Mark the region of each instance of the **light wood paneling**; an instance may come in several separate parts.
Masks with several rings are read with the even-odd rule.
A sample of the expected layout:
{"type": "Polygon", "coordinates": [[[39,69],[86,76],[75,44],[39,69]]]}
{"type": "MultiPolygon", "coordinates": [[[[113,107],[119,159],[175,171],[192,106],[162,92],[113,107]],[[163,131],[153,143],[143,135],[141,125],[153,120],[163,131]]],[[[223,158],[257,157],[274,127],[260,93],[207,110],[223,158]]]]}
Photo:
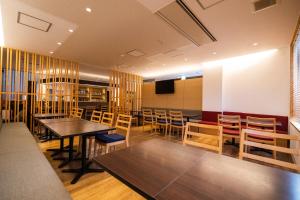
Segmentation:
{"type": "Polygon", "coordinates": [[[127,113],[133,110],[138,111],[136,110],[141,110],[142,100],[141,96],[142,94],[142,89],[143,81],[142,77],[132,74],[116,71],[112,71],[111,75],[110,76],[110,86],[109,90],[110,94],[109,108],[110,112],[115,113],[117,117],[118,112],[119,113],[127,113]]]}
{"type": "Polygon", "coordinates": [[[155,82],[147,82],[143,84],[142,106],[145,107],[169,108],[177,109],[198,110],[202,110],[202,78],[192,78],[194,79],[178,80],[175,81],[175,94],[155,94],[155,82]]]}
{"type": "Polygon", "coordinates": [[[78,87],[79,67],[77,63],[25,51],[21,50],[4,47],[1,47],[0,62],[1,73],[0,77],[1,91],[1,108],[2,118],[7,122],[26,122],[29,120],[30,127],[32,131],[32,115],[38,113],[68,113],[74,107],[78,107],[78,87]]]}

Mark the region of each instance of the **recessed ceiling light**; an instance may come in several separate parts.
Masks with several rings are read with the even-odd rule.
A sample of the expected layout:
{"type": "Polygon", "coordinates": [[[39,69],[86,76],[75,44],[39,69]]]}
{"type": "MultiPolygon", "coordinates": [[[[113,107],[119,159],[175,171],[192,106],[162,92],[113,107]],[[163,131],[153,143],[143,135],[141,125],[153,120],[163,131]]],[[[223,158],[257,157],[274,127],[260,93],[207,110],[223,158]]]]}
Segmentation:
{"type": "Polygon", "coordinates": [[[75,31],[72,29],[67,30],[72,33],[75,31]]]}
{"type": "Polygon", "coordinates": [[[251,44],[254,46],[258,46],[258,43],[254,42],[256,43],[251,44]]]}
{"type": "Polygon", "coordinates": [[[122,54],[119,56],[123,57],[126,55],[122,54]]]}
{"type": "Polygon", "coordinates": [[[60,42],[56,43],[59,45],[62,45],[62,43],[60,42]]]}
{"type": "Polygon", "coordinates": [[[127,52],[127,54],[133,56],[137,57],[145,55],[144,53],[140,51],[135,49],[136,50],[133,50],[129,52],[127,52]]]}
{"type": "Polygon", "coordinates": [[[85,10],[90,13],[91,13],[92,9],[88,7],[85,9],[85,10]]]}
{"type": "Polygon", "coordinates": [[[161,64],[164,66],[166,66],[166,64],[161,64]]]}
{"type": "Polygon", "coordinates": [[[48,53],[52,54],[55,52],[51,51],[48,53]]]}
{"type": "Polygon", "coordinates": [[[218,53],[214,52],[211,54],[215,55],[218,53]]]}
{"type": "Polygon", "coordinates": [[[186,62],[189,60],[186,58],[183,60],[186,62]]]}

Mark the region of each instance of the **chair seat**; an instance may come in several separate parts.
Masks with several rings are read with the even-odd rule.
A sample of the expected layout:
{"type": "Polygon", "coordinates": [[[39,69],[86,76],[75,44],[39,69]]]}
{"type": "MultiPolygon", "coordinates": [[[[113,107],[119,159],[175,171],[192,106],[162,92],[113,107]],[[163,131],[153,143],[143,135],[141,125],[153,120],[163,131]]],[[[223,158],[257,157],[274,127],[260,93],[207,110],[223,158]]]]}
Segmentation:
{"type": "Polygon", "coordinates": [[[164,119],[158,119],[157,122],[161,124],[166,124],[168,122],[164,119]]]}
{"type": "Polygon", "coordinates": [[[223,128],[223,133],[229,135],[236,135],[236,136],[240,135],[240,131],[236,129],[231,129],[223,128]]]}
{"type": "Polygon", "coordinates": [[[180,121],[173,121],[171,124],[175,126],[182,126],[186,123],[183,123],[180,121]]]}
{"type": "Polygon", "coordinates": [[[147,117],[143,120],[147,122],[152,122],[153,121],[151,117],[147,117]]]}
{"type": "Polygon", "coordinates": [[[104,143],[110,143],[120,141],[125,140],[125,136],[118,134],[98,134],[100,135],[96,135],[95,139],[100,141],[104,143]]]}
{"type": "Polygon", "coordinates": [[[251,138],[260,140],[273,141],[274,139],[270,137],[262,136],[260,135],[248,134],[248,137],[251,138]]]}

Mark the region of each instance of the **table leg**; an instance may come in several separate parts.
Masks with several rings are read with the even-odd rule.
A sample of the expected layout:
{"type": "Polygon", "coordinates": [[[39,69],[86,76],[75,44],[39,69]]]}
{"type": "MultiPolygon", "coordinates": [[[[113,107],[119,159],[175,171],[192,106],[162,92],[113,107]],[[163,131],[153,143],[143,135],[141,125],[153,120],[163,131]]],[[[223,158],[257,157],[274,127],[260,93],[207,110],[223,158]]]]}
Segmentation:
{"type": "Polygon", "coordinates": [[[82,151],[81,164],[81,168],[75,169],[68,169],[62,170],[62,172],[67,173],[77,173],[73,180],[72,179],[71,184],[75,184],[84,174],[89,173],[100,172],[104,172],[104,170],[103,169],[99,169],[89,168],[90,164],[91,166],[92,161],[89,161],[87,164],[86,151],[86,147],[87,137],[88,136],[84,135],[82,137],[82,151]]]}

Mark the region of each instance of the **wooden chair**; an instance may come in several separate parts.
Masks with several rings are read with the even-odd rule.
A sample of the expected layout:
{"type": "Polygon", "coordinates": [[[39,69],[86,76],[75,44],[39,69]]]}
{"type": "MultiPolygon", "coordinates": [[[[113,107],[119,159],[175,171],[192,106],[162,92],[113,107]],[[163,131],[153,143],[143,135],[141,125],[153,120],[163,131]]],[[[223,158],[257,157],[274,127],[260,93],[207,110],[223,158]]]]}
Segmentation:
{"type": "MultiPolygon", "coordinates": [[[[262,131],[273,133],[277,132],[276,131],[276,119],[274,118],[262,118],[247,116],[246,129],[262,131]]],[[[263,135],[257,135],[247,134],[247,140],[255,142],[257,142],[272,145],[276,146],[276,138],[271,137],[267,137],[263,135]]],[[[273,153],[274,158],[276,158],[276,153],[274,150],[273,153]]],[[[246,149],[250,150],[250,147],[246,149]]]]}
{"type": "Polygon", "coordinates": [[[274,140],[278,139],[282,139],[290,141],[295,141],[300,142],[300,136],[296,135],[293,135],[279,134],[275,132],[271,132],[259,130],[247,129],[243,129],[241,135],[240,148],[239,157],[240,159],[247,158],[279,166],[284,167],[295,170],[299,172],[300,172],[300,166],[296,164],[283,161],[274,159],[274,157],[272,158],[265,157],[248,153],[247,151],[245,152],[246,148],[244,147],[250,146],[254,147],[261,148],[272,151],[285,153],[297,156],[300,156],[300,149],[295,148],[295,149],[284,147],[274,146],[276,145],[270,144],[266,144],[262,142],[259,141],[261,140],[253,141],[248,139],[251,137],[246,137],[249,135],[261,137],[266,138],[273,138],[274,140]]]}
{"type": "Polygon", "coordinates": [[[168,132],[168,124],[169,126],[167,115],[165,110],[155,110],[155,132],[157,132],[157,125],[160,129],[160,127],[164,127],[163,128],[166,136],[168,132]]]}
{"type": "Polygon", "coordinates": [[[101,122],[102,112],[103,111],[98,111],[94,110],[92,113],[92,115],[90,119],[90,121],[100,123],[101,122]]]}
{"type": "Polygon", "coordinates": [[[82,119],[80,118],[82,118],[83,112],[84,110],[81,108],[77,108],[75,115],[75,117],[82,119]]]}
{"type": "MultiPolygon", "coordinates": [[[[102,113],[103,112],[94,110],[92,113],[92,115],[90,119],[91,122],[100,123],[101,121],[102,113]]],[[[92,148],[94,141],[94,137],[89,137],[88,150],[88,156],[90,159],[92,152],[92,148]]]]}
{"type": "Polygon", "coordinates": [[[222,131],[223,136],[223,140],[225,137],[225,139],[229,138],[232,139],[232,145],[235,145],[235,139],[240,140],[241,128],[241,119],[239,115],[230,115],[218,114],[218,125],[223,127],[223,133],[222,131]]]}
{"type": "Polygon", "coordinates": [[[182,141],[184,138],[184,131],[185,125],[184,123],[182,111],[169,111],[170,126],[169,126],[170,128],[169,133],[171,136],[172,130],[177,129],[179,133],[179,130],[181,130],[182,136],[182,141]]]}
{"type": "Polygon", "coordinates": [[[114,118],[114,113],[104,112],[102,117],[101,124],[107,125],[111,127],[113,126],[114,118]]]}
{"type": "Polygon", "coordinates": [[[105,153],[108,153],[110,148],[122,144],[126,144],[126,147],[129,147],[129,138],[131,123],[131,116],[129,115],[119,114],[117,119],[115,128],[116,128],[117,133],[101,134],[97,135],[95,139],[95,155],[99,144],[102,148],[103,145],[105,148],[105,153]],[[125,132],[125,134],[120,134],[121,131],[125,132]]]}
{"type": "Polygon", "coordinates": [[[187,145],[186,144],[195,146],[199,147],[218,152],[220,154],[222,154],[223,139],[222,132],[222,126],[218,126],[201,124],[189,122],[187,122],[184,137],[183,144],[187,145]]]}
{"type": "Polygon", "coordinates": [[[155,125],[155,121],[153,116],[152,111],[151,109],[143,109],[143,131],[144,133],[144,129],[145,125],[149,125],[150,123],[151,127],[151,132],[152,134],[154,123],[155,125]]]}
{"type": "Polygon", "coordinates": [[[70,118],[74,118],[76,115],[76,108],[73,108],[70,112],[70,118]]]}

